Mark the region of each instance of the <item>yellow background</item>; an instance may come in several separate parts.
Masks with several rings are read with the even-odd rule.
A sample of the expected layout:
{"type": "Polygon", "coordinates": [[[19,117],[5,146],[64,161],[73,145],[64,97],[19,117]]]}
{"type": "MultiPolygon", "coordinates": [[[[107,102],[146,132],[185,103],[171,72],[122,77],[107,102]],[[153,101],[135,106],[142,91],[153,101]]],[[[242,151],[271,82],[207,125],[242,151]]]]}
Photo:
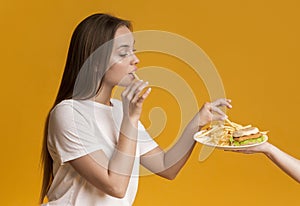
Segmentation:
{"type": "MultiPolygon", "coordinates": [[[[299,118],[300,114],[299,77],[300,64],[299,59],[300,38],[299,13],[300,3],[296,0],[277,1],[271,0],[256,0],[164,1],[160,0],[140,1],[53,0],[43,1],[33,0],[23,1],[12,0],[1,2],[0,12],[1,38],[1,103],[1,153],[0,157],[1,169],[0,205],[37,205],[41,177],[38,166],[41,147],[43,126],[46,115],[55,98],[65,62],[70,37],[76,25],[85,17],[96,12],[107,12],[133,21],[135,31],[147,29],[165,30],[179,34],[198,44],[214,62],[222,78],[227,97],[232,98],[234,108],[228,112],[231,119],[242,124],[252,123],[266,130],[270,130],[269,141],[295,157],[300,158],[299,118]]],[[[205,162],[198,162],[198,156],[201,146],[197,145],[190,159],[175,181],[168,181],[152,175],[141,178],[138,194],[134,205],[218,205],[298,205],[300,188],[298,184],[285,174],[264,156],[260,154],[247,155],[216,150],[205,162]]],[[[156,90],[151,95],[146,105],[146,110],[155,105],[163,107],[168,117],[166,129],[156,140],[165,148],[171,143],[178,128],[180,116],[177,105],[169,94],[156,90]]],[[[141,61],[140,66],[155,65],[167,67],[175,71],[189,82],[194,91],[198,91],[197,96],[200,105],[209,100],[207,93],[201,82],[182,62],[163,56],[154,57],[150,55],[140,55],[141,61]]],[[[149,124],[147,115],[143,115],[144,123],[149,124]]]]}

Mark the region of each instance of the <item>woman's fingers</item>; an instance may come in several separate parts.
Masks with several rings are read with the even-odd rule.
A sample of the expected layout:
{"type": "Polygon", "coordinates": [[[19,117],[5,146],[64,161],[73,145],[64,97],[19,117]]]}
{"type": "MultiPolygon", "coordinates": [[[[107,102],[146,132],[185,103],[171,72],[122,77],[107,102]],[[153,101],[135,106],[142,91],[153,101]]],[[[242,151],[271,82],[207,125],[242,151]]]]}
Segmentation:
{"type": "Polygon", "coordinates": [[[130,89],[128,96],[129,94],[129,99],[133,102],[137,101],[136,100],[135,97],[137,93],[139,93],[147,84],[148,86],[148,82],[144,82],[141,80],[142,81],[138,81],[137,85],[136,83],[135,86],[131,88],[131,91],[130,89]]]}
{"type": "Polygon", "coordinates": [[[148,86],[148,82],[144,82],[143,84],[139,85],[139,88],[138,86],[134,92],[134,95],[132,99],[132,102],[136,102],[142,97],[145,92],[147,92],[147,90],[141,94],[141,92],[142,92],[144,88],[148,86]]]}
{"type": "Polygon", "coordinates": [[[137,101],[140,103],[141,103],[147,98],[151,91],[151,90],[150,86],[138,99],[137,101]]]}
{"type": "Polygon", "coordinates": [[[124,97],[126,96],[128,100],[132,100],[133,96],[134,98],[135,92],[139,86],[141,86],[144,82],[141,80],[138,81],[136,81],[131,84],[125,89],[123,93],[124,97]]]}
{"type": "Polygon", "coordinates": [[[214,107],[218,107],[225,106],[229,108],[232,108],[231,101],[230,99],[221,98],[219,99],[218,99],[211,103],[211,106],[214,107]]]}
{"type": "Polygon", "coordinates": [[[226,115],[220,108],[215,106],[211,106],[210,109],[211,113],[212,112],[218,113],[217,114],[222,116],[226,116],[226,115]]]}
{"type": "Polygon", "coordinates": [[[148,82],[144,82],[141,80],[137,81],[136,81],[129,85],[123,92],[123,98],[125,98],[129,101],[133,103],[140,102],[138,103],[142,103],[147,97],[151,91],[151,89],[144,90],[144,88],[148,86],[148,82]],[[145,90],[144,91],[144,92],[141,91],[145,90]]]}
{"type": "Polygon", "coordinates": [[[231,103],[230,105],[231,101],[231,100],[223,98],[219,99],[218,99],[210,103],[207,103],[203,105],[204,111],[207,111],[209,115],[208,121],[223,121],[229,117],[225,114],[226,113],[219,108],[225,106],[232,109],[231,103]]]}
{"type": "Polygon", "coordinates": [[[127,96],[127,95],[131,89],[134,85],[134,84],[138,82],[133,82],[127,87],[126,87],[122,93],[123,96],[127,96]]]}
{"type": "Polygon", "coordinates": [[[213,121],[224,120],[229,117],[218,107],[220,107],[225,106],[229,108],[232,108],[231,101],[230,99],[221,98],[216,100],[210,104],[210,111],[216,113],[213,116],[213,121]]]}
{"type": "Polygon", "coordinates": [[[212,106],[211,109],[211,111],[217,113],[213,115],[213,121],[216,120],[224,120],[229,117],[219,108],[214,106],[212,106]]]}

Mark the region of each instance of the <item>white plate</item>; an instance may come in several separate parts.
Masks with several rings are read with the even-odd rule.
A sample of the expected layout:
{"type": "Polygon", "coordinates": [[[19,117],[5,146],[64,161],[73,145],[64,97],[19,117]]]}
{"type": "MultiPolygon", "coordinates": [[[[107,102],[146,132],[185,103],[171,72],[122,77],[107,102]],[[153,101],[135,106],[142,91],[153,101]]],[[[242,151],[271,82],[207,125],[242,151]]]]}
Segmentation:
{"type": "Polygon", "coordinates": [[[207,139],[211,137],[206,136],[198,137],[196,137],[203,133],[203,131],[200,131],[194,134],[194,140],[195,140],[200,143],[209,147],[213,147],[218,149],[227,150],[241,150],[245,149],[259,145],[263,144],[264,143],[268,140],[268,136],[264,134],[264,138],[263,142],[248,145],[236,146],[224,146],[216,145],[211,143],[207,143],[204,141],[209,140],[207,139]]]}

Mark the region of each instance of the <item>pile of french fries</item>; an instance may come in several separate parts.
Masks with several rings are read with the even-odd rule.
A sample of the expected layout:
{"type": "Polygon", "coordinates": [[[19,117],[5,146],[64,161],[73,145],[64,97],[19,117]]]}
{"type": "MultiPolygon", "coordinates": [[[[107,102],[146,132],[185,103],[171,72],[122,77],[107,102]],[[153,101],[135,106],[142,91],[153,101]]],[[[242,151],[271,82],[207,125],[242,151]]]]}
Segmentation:
{"type": "Polygon", "coordinates": [[[230,146],[230,137],[232,136],[233,132],[238,130],[243,129],[250,127],[251,127],[251,125],[243,126],[239,124],[233,122],[226,118],[225,122],[222,123],[218,122],[210,125],[201,133],[199,133],[194,137],[199,138],[206,137],[205,141],[203,141],[203,143],[207,143],[215,145],[224,146],[230,146]]]}

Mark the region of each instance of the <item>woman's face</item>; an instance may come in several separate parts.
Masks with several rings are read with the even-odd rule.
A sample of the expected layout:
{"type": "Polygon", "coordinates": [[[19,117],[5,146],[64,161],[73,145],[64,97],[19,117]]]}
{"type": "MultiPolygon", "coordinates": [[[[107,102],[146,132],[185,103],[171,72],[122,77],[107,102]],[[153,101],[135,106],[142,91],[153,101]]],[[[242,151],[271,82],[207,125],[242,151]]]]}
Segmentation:
{"type": "Polygon", "coordinates": [[[132,33],[127,27],[123,26],[118,28],[115,34],[114,43],[110,60],[110,67],[106,72],[103,79],[103,83],[107,85],[112,87],[117,85],[122,86],[127,86],[135,79],[132,73],[136,71],[137,69],[136,65],[140,60],[135,56],[134,51],[135,51],[134,46],[134,39],[132,33]]]}

